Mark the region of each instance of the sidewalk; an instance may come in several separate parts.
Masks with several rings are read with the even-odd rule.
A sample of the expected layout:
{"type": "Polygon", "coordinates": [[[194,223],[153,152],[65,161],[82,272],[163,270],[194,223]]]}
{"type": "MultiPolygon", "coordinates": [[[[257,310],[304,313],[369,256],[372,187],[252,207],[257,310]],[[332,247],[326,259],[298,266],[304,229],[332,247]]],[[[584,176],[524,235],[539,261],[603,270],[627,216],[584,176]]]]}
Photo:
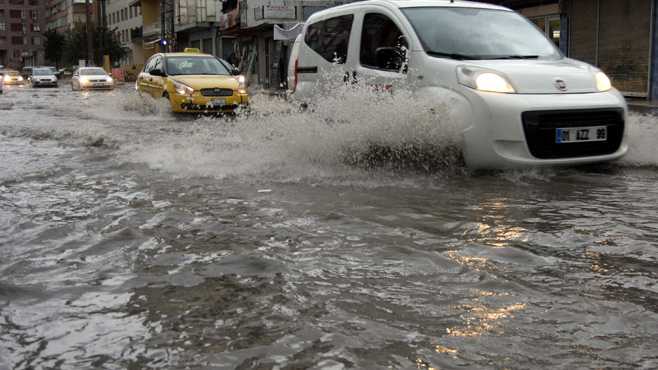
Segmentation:
{"type": "Polygon", "coordinates": [[[658,115],[658,100],[650,100],[634,98],[627,98],[627,103],[630,111],[634,112],[647,114],[658,115]]]}

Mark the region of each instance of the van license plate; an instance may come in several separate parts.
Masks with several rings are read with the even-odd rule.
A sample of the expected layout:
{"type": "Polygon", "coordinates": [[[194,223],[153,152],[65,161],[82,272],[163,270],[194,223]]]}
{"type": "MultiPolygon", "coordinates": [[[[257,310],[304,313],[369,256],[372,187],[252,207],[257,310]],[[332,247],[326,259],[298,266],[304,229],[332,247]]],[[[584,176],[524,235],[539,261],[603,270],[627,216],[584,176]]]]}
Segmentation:
{"type": "Polygon", "coordinates": [[[591,126],[589,127],[581,127],[559,128],[556,129],[556,144],[571,143],[588,142],[607,141],[607,126],[591,126]]]}

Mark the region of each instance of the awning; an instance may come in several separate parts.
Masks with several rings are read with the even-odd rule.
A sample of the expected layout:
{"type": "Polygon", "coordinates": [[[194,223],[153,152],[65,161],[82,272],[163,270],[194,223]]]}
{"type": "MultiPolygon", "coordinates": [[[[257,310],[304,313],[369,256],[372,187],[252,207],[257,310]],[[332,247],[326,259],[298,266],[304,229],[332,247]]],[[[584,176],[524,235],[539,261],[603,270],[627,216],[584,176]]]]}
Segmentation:
{"type": "Polygon", "coordinates": [[[287,41],[294,41],[297,37],[301,33],[303,29],[304,23],[298,23],[287,29],[282,28],[278,25],[274,25],[273,36],[274,40],[287,41]]]}

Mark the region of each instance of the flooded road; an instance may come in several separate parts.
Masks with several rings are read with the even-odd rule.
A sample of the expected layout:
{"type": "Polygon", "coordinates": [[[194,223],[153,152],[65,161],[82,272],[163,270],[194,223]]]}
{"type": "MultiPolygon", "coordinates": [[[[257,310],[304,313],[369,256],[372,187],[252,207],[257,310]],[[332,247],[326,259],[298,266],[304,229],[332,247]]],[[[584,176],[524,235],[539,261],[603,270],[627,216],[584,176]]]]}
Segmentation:
{"type": "Polygon", "coordinates": [[[633,114],[630,124],[631,154],[616,164],[583,168],[472,174],[462,167],[458,152],[458,123],[400,98],[381,101],[351,99],[330,101],[312,113],[302,113],[279,101],[256,97],[253,116],[231,120],[172,116],[160,109],[161,103],[140,99],[128,88],[106,93],[78,93],[63,87],[57,90],[7,89],[0,104],[0,369],[345,369],[658,368],[658,118],[633,114]],[[365,148],[375,145],[398,148],[373,162],[365,148]]]}

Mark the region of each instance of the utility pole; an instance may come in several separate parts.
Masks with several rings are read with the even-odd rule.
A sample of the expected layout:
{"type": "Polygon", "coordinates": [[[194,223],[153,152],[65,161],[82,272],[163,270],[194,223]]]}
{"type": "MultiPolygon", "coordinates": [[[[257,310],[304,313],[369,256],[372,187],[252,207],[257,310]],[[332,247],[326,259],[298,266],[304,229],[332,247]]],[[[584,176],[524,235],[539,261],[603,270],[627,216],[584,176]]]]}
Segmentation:
{"type": "Polygon", "coordinates": [[[93,58],[94,54],[93,51],[92,30],[91,25],[90,4],[90,0],[85,0],[85,9],[86,21],[87,55],[87,65],[93,65],[93,58]]]}
{"type": "Polygon", "coordinates": [[[97,11],[97,32],[99,35],[99,53],[101,57],[102,65],[105,53],[105,40],[107,32],[107,27],[105,19],[106,17],[106,7],[105,0],[98,0],[96,9],[97,11]]]}

